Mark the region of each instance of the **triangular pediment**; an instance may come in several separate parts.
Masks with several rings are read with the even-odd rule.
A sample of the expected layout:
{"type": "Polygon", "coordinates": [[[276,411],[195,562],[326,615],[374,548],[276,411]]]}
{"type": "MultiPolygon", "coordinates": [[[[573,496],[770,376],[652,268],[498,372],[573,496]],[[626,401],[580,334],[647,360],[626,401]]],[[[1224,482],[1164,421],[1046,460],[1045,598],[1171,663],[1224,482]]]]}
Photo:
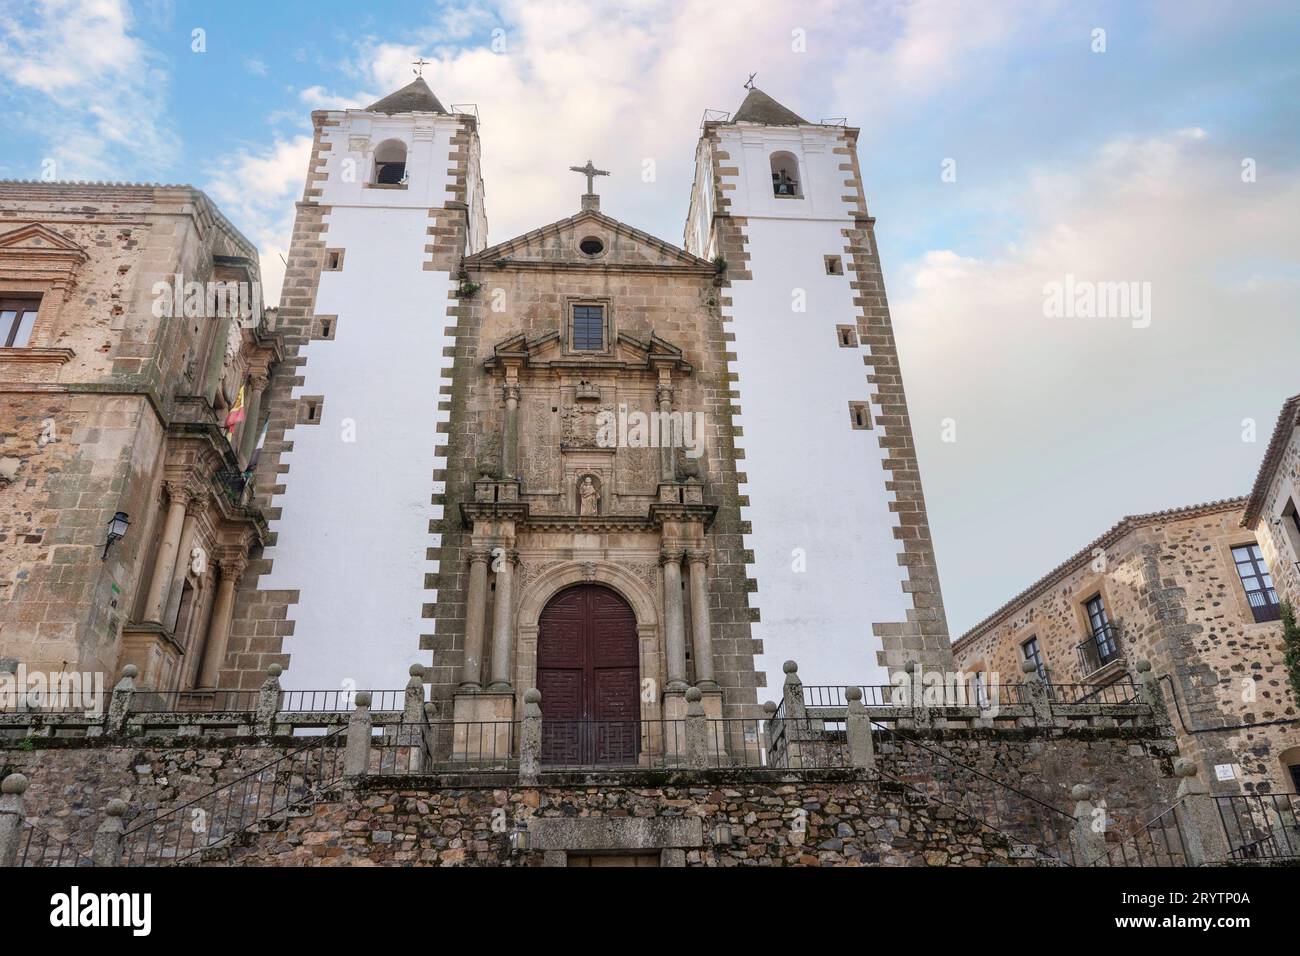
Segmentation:
{"type": "Polygon", "coordinates": [[[70,254],[84,259],[88,256],[81,246],[41,224],[35,223],[22,226],[0,235],[0,252],[55,253],[65,256],[70,254]]]}
{"type": "Polygon", "coordinates": [[[500,341],[494,346],[492,355],[484,363],[485,367],[492,368],[513,364],[520,367],[543,368],[556,365],[572,366],[576,365],[631,369],[651,369],[666,365],[686,373],[692,372],[692,367],[684,358],[683,351],[677,346],[653,333],[647,337],[621,332],[616,336],[612,354],[587,355],[566,352],[558,331],[551,331],[530,340],[522,331],[500,341]]]}
{"type": "Polygon", "coordinates": [[[472,266],[567,266],[575,268],[660,268],[681,269],[705,274],[716,270],[714,265],[674,245],[594,210],[583,210],[577,214],[492,246],[466,258],[465,263],[472,266]],[[596,240],[603,246],[598,253],[584,252],[580,245],[588,240],[596,240]]]}

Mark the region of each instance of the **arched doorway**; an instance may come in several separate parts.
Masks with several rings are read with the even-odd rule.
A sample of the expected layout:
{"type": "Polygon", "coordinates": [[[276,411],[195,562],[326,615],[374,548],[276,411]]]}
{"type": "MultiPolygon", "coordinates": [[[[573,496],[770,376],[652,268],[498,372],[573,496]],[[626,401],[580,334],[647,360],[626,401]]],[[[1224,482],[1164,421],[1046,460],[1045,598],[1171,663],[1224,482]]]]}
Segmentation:
{"type": "Polygon", "coordinates": [[[597,584],[581,584],[564,589],[550,600],[540,615],[537,650],[537,686],[542,695],[543,723],[543,761],[552,765],[635,762],[640,749],[639,654],[636,618],[629,604],[613,590],[597,584]]]}

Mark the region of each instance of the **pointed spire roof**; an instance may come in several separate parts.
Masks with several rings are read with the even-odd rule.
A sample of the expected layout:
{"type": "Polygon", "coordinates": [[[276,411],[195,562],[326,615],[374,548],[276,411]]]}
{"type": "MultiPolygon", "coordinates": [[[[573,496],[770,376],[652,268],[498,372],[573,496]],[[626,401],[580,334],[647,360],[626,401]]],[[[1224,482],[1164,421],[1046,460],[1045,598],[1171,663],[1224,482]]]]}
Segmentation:
{"type": "Polygon", "coordinates": [[[808,125],[807,121],[785,107],[760,90],[755,87],[750,89],[741,105],[732,118],[732,122],[749,122],[764,125],[808,125]]]}
{"type": "Polygon", "coordinates": [[[366,111],[392,114],[414,112],[430,112],[446,114],[446,110],[420,75],[415,80],[401,89],[392,93],[366,108],[366,111]]]}

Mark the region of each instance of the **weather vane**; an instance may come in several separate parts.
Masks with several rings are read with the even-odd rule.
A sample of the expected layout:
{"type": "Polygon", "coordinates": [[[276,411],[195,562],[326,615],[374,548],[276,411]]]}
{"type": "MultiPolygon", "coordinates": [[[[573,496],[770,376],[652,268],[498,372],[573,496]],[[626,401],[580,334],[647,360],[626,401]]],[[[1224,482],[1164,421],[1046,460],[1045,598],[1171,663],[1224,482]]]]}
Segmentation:
{"type": "Polygon", "coordinates": [[[413,73],[418,76],[422,76],[423,65],[427,65],[432,61],[426,61],[422,57],[413,62],[414,69],[413,73]]]}
{"type": "Polygon", "coordinates": [[[584,166],[576,166],[570,167],[570,170],[584,174],[587,178],[587,195],[594,194],[594,190],[593,181],[595,176],[608,176],[609,172],[595,168],[590,158],[584,166]]]}
{"type": "Polygon", "coordinates": [[[757,72],[750,74],[748,79],[743,86],[744,88],[749,89],[753,89],[753,82],[757,72]]]}

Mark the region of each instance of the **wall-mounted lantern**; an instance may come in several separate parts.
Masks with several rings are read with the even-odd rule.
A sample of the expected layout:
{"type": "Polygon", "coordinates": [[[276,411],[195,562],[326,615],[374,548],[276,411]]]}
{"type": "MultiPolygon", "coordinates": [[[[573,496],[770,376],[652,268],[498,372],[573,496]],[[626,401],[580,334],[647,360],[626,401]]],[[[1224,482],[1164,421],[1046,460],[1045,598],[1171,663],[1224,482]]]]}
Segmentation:
{"type": "Polygon", "coordinates": [[[108,523],[107,535],[101,560],[106,560],[109,550],[113,543],[125,536],[130,523],[128,513],[118,511],[108,523]]]}

